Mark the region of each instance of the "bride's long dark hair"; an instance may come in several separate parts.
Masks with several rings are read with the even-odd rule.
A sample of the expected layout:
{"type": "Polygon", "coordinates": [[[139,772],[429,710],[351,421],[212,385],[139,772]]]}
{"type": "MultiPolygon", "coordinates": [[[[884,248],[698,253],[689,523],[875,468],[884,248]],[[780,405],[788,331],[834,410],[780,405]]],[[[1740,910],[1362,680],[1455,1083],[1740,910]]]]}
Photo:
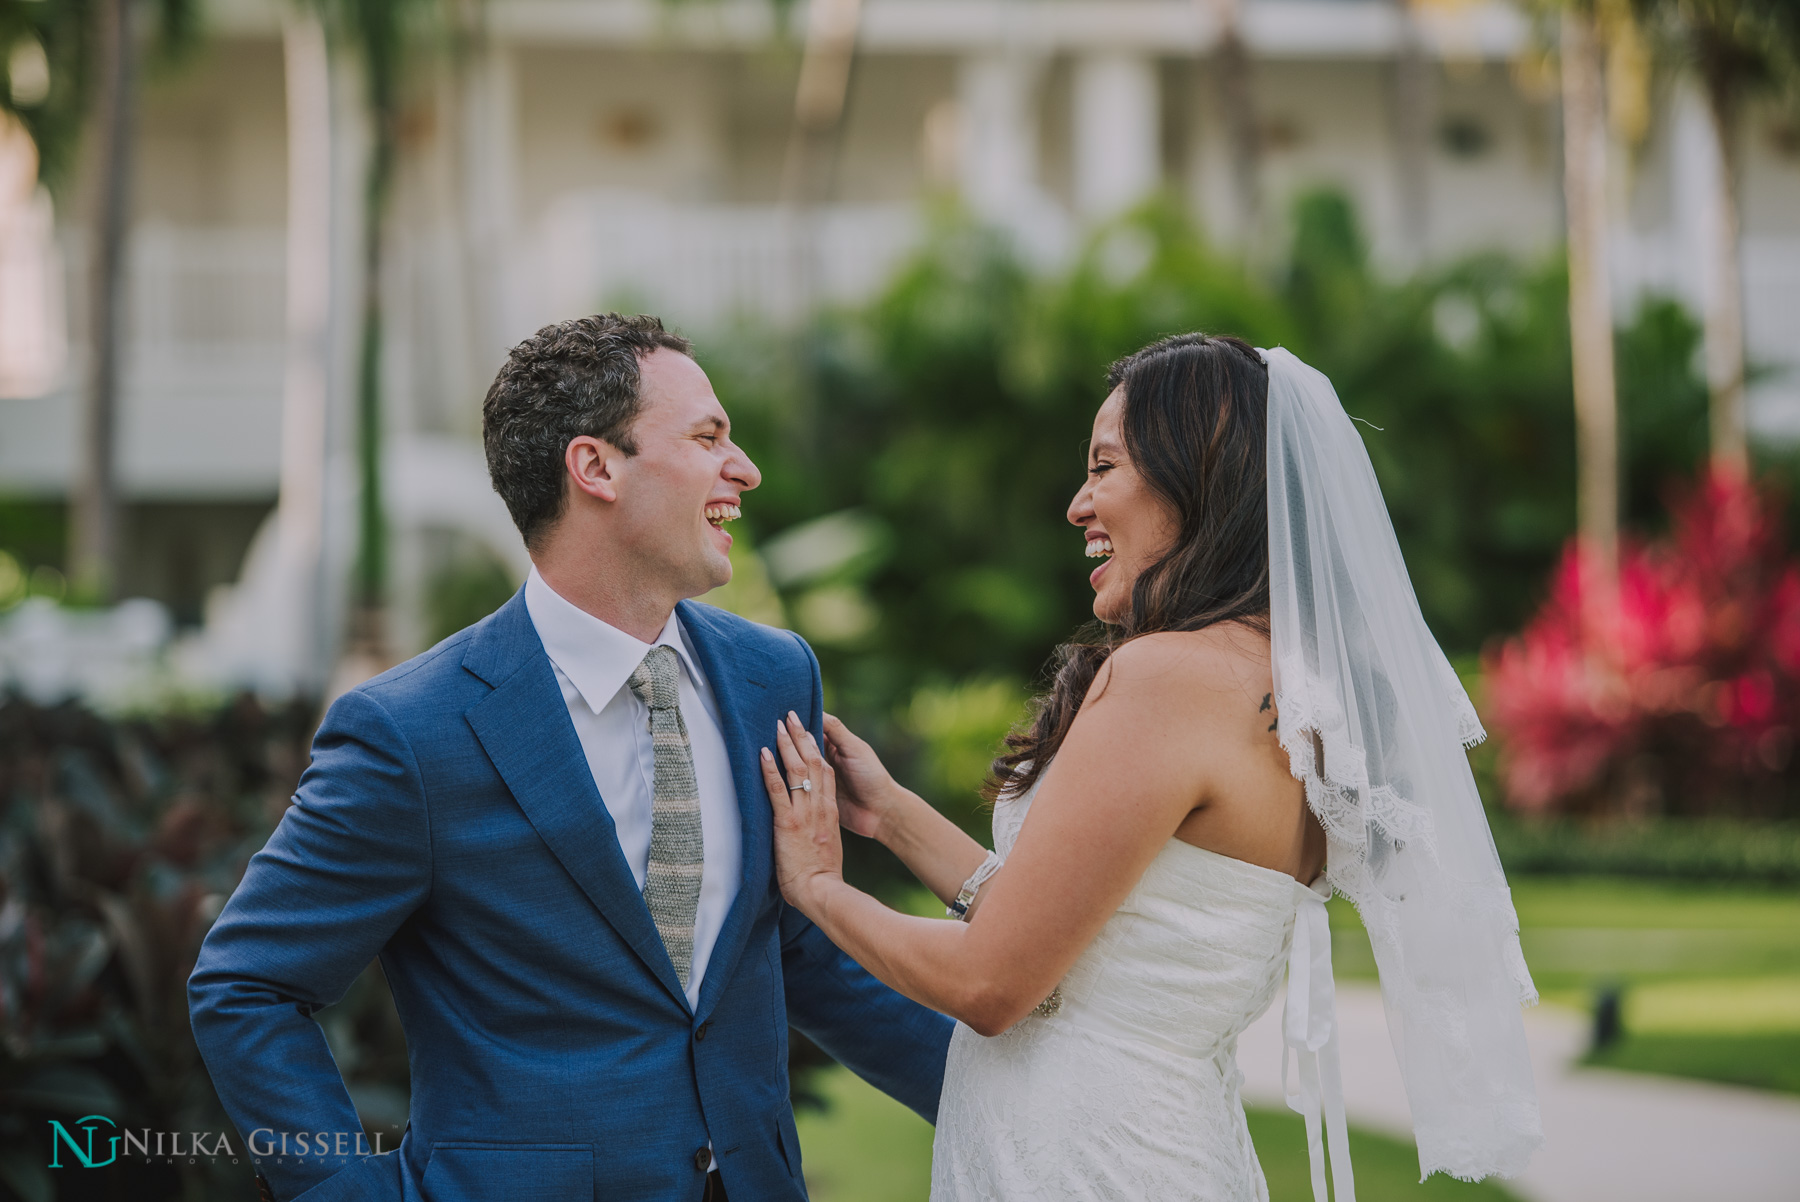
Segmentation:
{"type": "Polygon", "coordinates": [[[990,799],[1027,789],[1060,748],[1099,669],[1115,648],[1136,637],[1162,631],[1192,631],[1223,623],[1236,622],[1267,636],[1269,626],[1269,571],[1266,485],[1267,369],[1254,349],[1239,338],[1192,333],[1168,337],[1114,363],[1108,371],[1108,391],[1124,385],[1122,432],[1131,461],[1149,488],[1178,515],[1178,532],[1170,548],[1133,583],[1130,611],[1119,624],[1092,623],[1054,653],[1052,685],[1037,701],[1031,725],[1007,736],[1007,752],[995,760],[983,795],[990,799]]]}

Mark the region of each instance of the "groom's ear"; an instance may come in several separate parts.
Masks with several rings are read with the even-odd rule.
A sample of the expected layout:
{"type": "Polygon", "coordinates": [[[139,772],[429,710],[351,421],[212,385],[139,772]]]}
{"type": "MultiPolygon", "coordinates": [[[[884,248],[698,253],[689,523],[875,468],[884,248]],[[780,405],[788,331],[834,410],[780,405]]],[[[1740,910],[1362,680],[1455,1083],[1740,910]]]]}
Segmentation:
{"type": "Polygon", "coordinates": [[[617,447],[603,439],[582,435],[572,439],[565,451],[565,473],[574,488],[596,499],[610,503],[618,500],[621,467],[628,456],[617,447]]]}

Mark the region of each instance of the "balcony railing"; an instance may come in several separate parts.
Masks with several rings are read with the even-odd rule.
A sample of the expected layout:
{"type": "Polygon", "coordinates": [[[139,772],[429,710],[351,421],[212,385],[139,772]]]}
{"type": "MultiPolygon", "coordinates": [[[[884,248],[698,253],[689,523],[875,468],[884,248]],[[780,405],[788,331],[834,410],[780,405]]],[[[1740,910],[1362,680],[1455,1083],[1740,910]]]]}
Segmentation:
{"type": "MultiPolygon", "coordinates": [[[[684,330],[703,334],[741,313],[769,326],[790,325],[819,303],[854,302],[878,291],[923,232],[918,210],[900,206],[835,206],[798,215],[773,206],[671,205],[612,193],[565,196],[502,263],[503,336],[518,336],[546,321],[620,304],[660,313],[684,330]]],[[[284,352],[285,234],[281,229],[207,229],[144,225],[133,232],[119,466],[127,489],[194,494],[270,494],[277,483],[284,352]]],[[[5,409],[5,436],[0,438],[0,488],[61,489],[71,477],[74,442],[74,366],[86,361],[82,316],[86,276],[79,238],[60,243],[64,271],[55,270],[55,248],[26,238],[16,223],[0,231],[0,375],[0,391],[5,409]],[[57,353],[63,329],[46,308],[60,286],[68,294],[68,354],[57,353]],[[55,381],[47,373],[59,357],[65,363],[55,381]]],[[[1744,242],[1745,318],[1750,359],[1777,372],[1758,385],[1765,428],[1800,429],[1800,237],[1757,234],[1744,242]]],[[[429,340],[447,338],[424,313],[390,325],[390,390],[395,418],[472,406],[480,391],[432,366],[450,355],[429,340]]],[[[1615,302],[1624,317],[1645,292],[1674,293],[1698,311],[1697,290],[1673,233],[1614,237],[1615,302]]],[[[392,271],[396,303],[411,304],[468,275],[441,261],[461,244],[445,237],[397,239],[392,271]]]]}
{"type": "Polygon", "coordinates": [[[688,328],[705,328],[744,314],[777,325],[793,323],[815,304],[861,300],[879,289],[922,232],[918,210],[908,205],[833,206],[799,212],[774,206],[672,205],[625,195],[602,193],[568,195],[553,206],[540,228],[534,281],[518,280],[521,295],[535,294],[542,306],[531,304],[533,323],[624,301],[668,317],[688,328]]]}

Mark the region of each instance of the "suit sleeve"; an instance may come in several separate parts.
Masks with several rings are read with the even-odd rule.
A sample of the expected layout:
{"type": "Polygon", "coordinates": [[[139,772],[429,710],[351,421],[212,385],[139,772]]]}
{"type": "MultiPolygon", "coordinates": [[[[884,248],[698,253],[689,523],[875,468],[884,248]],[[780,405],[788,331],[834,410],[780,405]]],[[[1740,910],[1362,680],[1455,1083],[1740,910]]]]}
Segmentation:
{"type": "MultiPolygon", "coordinates": [[[[193,1033],[224,1107],[246,1142],[258,1132],[360,1132],[362,1127],[314,1012],[336,1001],[428,894],[430,878],[429,836],[420,773],[408,743],[386,710],[365,692],[350,692],[332,705],[313,743],[313,758],[280,825],[249,867],[204,942],[188,986],[193,1033]]],[[[281,1202],[400,1198],[397,1158],[297,1164],[291,1155],[284,1164],[266,1156],[260,1169],[281,1202]]]]}
{"type": "MultiPolygon", "coordinates": [[[[837,947],[803,914],[782,902],[781,930],[783,975],[790,1022],[828,1054],[872,1084],[935,1124],[953,1020],[905,997],[881,983],[837,947]]],[[[823,701],[818,664],[809,647],[795,635],[811,670],[811,706],[806,718],[809,729],[822,741],[823,701]]]]}

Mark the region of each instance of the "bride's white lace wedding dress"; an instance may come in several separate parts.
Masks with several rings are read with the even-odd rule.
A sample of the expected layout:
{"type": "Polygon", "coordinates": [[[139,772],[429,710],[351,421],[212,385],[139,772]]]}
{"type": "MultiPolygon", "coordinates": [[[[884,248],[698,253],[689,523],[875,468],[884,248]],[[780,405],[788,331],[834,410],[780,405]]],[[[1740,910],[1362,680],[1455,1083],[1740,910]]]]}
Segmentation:
{"type": "MultiPolygon", "coordinates": [[[[1083,1202],[1266,1201],[1268,1191],[1246,1127],[1235,1055],[1237,1036],[1268,1007],[1281,986],[1298,908],[1323,898],[1284,874],[1171,839],[1041,1010],[997,1037],[984,1038],[958,1023],[950,1046],[933,1151],[932,1202],[1083,1202]]],[[[1032,792],[996,803],[993,822],[996,850],[1007,857],[1031,804],[1032,792]]]]}

